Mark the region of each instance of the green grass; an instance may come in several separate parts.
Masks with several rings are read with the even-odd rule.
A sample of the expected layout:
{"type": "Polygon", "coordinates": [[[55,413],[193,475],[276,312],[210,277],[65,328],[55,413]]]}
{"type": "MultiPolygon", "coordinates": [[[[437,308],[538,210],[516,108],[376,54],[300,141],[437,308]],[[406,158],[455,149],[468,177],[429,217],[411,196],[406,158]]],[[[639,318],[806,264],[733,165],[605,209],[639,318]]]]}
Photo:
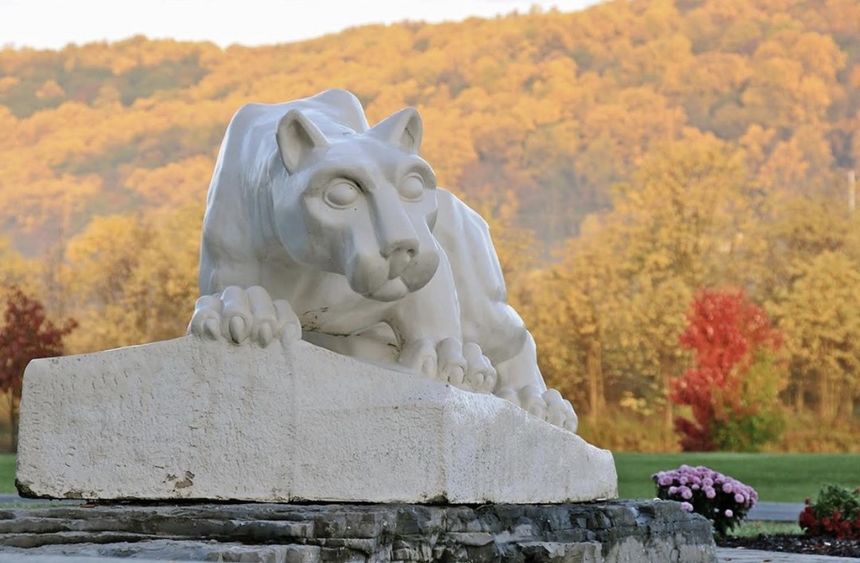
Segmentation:
{"type": "Polygon", "coordinates": [[[786,522],[746,521],[745,521],[729,532],[729,536],[744,537],[756,537],[760,535],[802,535],[803,531],[796,523],[786,522]]]}
{"type": "Polygon", "coordinates": [[[0,493],[16,493],[15,482],[16,460],[14,454],[0,454],[0,493]]]}
{"type": "Polygon", "coordinates": [[[860,454],[762,454],[721,453],[657,454],[615,453],[615,457],[619,480],[619,495],[623,498],[654,498],[656,491],[650,476],[658,471],[672,469],[684,463],[692,466],[704,465],[733,477],[757,489],[761,501],[784,502],[802,502],[807,497],[815,497],[820,487],[826,483],[834,483],[853,488],[860,485],[860,454]]]}

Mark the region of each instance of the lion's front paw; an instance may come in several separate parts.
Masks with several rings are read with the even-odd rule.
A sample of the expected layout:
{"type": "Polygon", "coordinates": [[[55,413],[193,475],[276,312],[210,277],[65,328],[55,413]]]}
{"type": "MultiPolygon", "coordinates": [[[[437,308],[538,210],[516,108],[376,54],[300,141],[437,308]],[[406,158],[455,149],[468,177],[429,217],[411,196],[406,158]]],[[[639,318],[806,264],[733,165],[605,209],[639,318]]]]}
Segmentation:
{"type": "Polygon", "coordinates": [[[229,286],[220,294],[202,296],[197,300],[194,313],[188,328],[188,333],[208,340],[224,340],[235,344],[256,343],[264,347],[276,340],[287,341],[301,339],[301,327],[299,321],[288,302],[284,300],[272,300],[267,291],[258,285],[245,289],[235,286],[229,286]]]}
{"type": "Polygon", "coordinates": [[[564,399],[556,389],[548,389],[542,392],[537,386],[528,385],[518,390],[508,388],[500,390],[496,395],[516,404],[528,412],[550,423],[575,433],[578,425],[578,418],[570,401],[564,399]]]}
{"type": "Polygon", "coordinates": [[[478,345],[473,343],[462,344],[457,338],[448,338],[438,342],[431,339],[421,339],[405,345],[400,356],[400,363],[413,368],[427,377],[439,380],[467,390],[483,393],[490,393],[495,388],[497,375],[495,370],[478,345]]]}

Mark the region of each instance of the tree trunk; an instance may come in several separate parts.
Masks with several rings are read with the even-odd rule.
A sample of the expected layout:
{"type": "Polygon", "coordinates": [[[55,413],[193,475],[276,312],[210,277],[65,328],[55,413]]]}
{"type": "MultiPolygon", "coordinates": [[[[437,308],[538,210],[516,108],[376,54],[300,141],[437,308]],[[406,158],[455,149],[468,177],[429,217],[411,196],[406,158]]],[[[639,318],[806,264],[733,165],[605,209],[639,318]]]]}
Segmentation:
{"type": "Polygon", "coordinates": [[[834,402],[832,384],[831,378],[826,373],[820,373],[818,379],[818,403],[817,408],[819,417],[822,422],[830,422],[834,417],[834,402]]]}
{"type": "Polygon", "coordinates": [[[14,405],[11,410],[11,414],[10,416],[12,420],[11,431],[12,429],[11,450],[13,453],[17,453],[18,442],[19,422],[19,402],[14,400],[14,405]]]}
{"type": "Polygon", "coordinates": [[[795,412],[799,414],[805,411],[806,409],[804,392],[806,392],[802,384],[798,381],[795,385],[793,390],[794,408],[795,412]]]}
{"type": "Polygon", "coordinates": [[[16,400],[15,393],[10,389],[7,394],[10,435],[9,443],[11,452],[16,453],[17,451],[18,433],[18,403],[16,400]]]}
{"type": "Polygon", "coordinates": [[[605,397],[602,367],[602,360],[601,347],[599,341],[593,341],[589,343],[586,358],[586,368],[588,381],[590,416],[595,420],[599,419],[602,415],[605,409],[605,397]]]}
{"type": "Polygon", "coordinates": [[[660,365],[661,378],[664,389],[665,398],[664,423],[664,447],[668,448],[672,448],[677,445],[674,426],[674,410],[673,405],[670,399],[670,384],[673,372],[670,363],[661,360],[660,365]]]}
{"type": "Polygon", "coordinates": [[[854,407],[855,395],[849,387],[848,385],[843,384],[838,394],[839,400],[838,416],[841,421],[851,421],[854,415],[854,407]]]}

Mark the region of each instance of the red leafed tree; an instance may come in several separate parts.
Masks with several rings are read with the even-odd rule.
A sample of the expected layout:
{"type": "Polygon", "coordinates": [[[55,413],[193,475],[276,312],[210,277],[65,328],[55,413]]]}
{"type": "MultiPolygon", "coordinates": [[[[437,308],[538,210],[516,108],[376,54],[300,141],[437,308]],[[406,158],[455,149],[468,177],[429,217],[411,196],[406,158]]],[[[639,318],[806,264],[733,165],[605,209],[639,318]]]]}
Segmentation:
{"type": "Polygon", "coordinates": [[[18,407],[21,395],[24,370],[31,359],[61,355],[63,351],[63,338],[77,326],[76,320],[69,319],[58,325],[47,319],[43,304],[17,288],[12,288],[6,300],[3,323],[0,327],[0,392],[6,393],[9,404],[10,425],[12,432],[11,444],[14,451],[17,447],[18,407]]]}
{"type": "Polygon", "coordinates": [[[718,449],[734,449],[753,450],[779,432],[780,420],[777,396],[784,382],[784,369],[775,358],[781,343],[781,335],[772,325],[767,313],[760,307],[750,301],[742,290],[702,290],[695,296],[688,318],[688,326],[680,338],[681,345],[694,353],[695,364],[672,382],[670,398],[674,403],[691,407],[692,419],[676,417],[675,425],[681,436],[681,446],[686,451],[708,451],[718,449]]]}

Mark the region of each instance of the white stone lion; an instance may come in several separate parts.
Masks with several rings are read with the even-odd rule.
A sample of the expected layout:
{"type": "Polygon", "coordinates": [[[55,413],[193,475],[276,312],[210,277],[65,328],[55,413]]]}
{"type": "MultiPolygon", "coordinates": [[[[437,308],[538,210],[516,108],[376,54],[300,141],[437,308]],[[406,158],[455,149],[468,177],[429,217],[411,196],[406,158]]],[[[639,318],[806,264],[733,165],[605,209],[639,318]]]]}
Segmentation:
{"type": "Polygon", "coordinates": [[[547,389],[537,364],[534,341],[518,314],[506,303],[506,288],[486,222],[451,193],[437,187],[433,170],[418,154],[423,126],[418,111],[408,107],[370,128],[358,98],[345,90],[330,90],[312,97],[278,105],[249,104],[237,111],[226,132],[209,189],[203,231],[199,283],[201,292],[188,331],[203,338],[266,346],[275,340],[303,339],[331,350],[367,361],[417,372],[475,392],[487,392],[512,401],[540,418],[575,432],[578,420],[571,405],[555,390],[547,389]]]}

